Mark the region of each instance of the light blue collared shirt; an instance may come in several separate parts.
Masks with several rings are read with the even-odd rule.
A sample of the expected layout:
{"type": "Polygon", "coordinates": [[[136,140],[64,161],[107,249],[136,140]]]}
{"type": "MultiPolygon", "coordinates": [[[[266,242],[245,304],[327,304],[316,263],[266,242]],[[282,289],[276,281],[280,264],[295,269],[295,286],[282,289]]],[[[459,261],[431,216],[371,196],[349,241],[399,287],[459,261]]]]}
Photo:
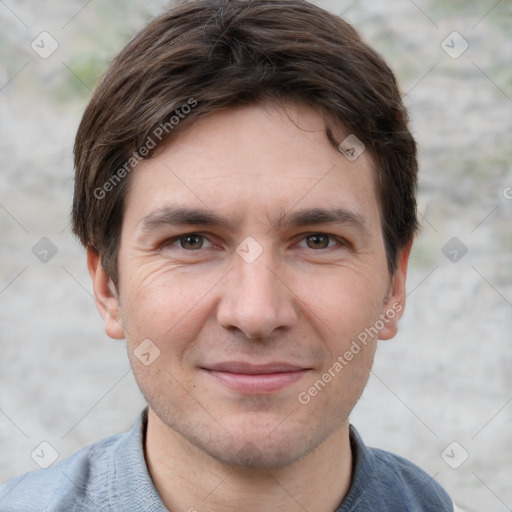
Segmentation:
{"type": "MultiPolygon", "coordinates": [[[[147,424],[147,407],[140,415],[129,432],[112,436],[86,447],[64,460],[48,468],[28,473],[9,481],[0,488],[0,512],[168,512],[154,486],[147,468],[144,455],[144,440],[147,424]]],[[[366,447],[355,429],[352,425],[350,431],[351,445],[354,458],[354,474],[349,492],[336,512],[454,512],[453,503],[441,486],[431,477],[419,468],[405,459],[381,450],[366,447]]],[[[200,504],[194,506],[200,512],[200,504]]]]}

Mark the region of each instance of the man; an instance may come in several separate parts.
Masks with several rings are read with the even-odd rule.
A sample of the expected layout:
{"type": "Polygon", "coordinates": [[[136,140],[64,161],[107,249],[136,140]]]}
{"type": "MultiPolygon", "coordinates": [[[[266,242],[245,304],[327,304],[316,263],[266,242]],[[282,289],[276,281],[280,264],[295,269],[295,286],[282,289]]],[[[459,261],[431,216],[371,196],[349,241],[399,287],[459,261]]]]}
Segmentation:
{"type": "Polygon", "coordinates": [[[344,21],[303,0],[200,0],[187,2],[157,18],[134,39],[112,63],[84,114],[75,143],[76,178],[73,211],[74,230],[86,248],[97,304],[109,337],[126,340],[133,373],[148,404],[130,432],[95,443],[54,466],[13,480],[0,490],[1,511],[271,511],[453,511],[453,504],[444,490],[427,474],[401,457],[366,447],[348,419],[368,380],[378,339],[392,339],[404,309],[407,262],[417,224],[415,198],[417,168],[415,143],[407,127],[407,117],[393,73],[344,21]]]}

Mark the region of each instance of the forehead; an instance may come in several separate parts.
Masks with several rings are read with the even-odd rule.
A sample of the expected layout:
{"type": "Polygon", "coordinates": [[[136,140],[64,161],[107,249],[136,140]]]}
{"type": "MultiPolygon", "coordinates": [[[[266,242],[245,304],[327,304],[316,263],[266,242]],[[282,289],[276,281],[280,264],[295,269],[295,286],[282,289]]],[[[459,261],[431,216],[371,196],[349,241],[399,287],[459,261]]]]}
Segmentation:
{"type": "Polygon", "coordinates": [[[324,119],[313,109],[304,105],[288,104],[281,106],[273,104],[260,104],[218,112],[203,118],[182,132],[166,146],[158,149],[155,157],[141,163],[134,171],[125,205],[127,214],[132,212],[139,220],[153,210],[169,206],[180,207],[194,206],[241,220],[261,218],[271,223],[294,209],[345,208],[368,220],[369,225],[380,224],[372,158],[365,152],[354,161],[349,160],[328,141],[324,119]]]}

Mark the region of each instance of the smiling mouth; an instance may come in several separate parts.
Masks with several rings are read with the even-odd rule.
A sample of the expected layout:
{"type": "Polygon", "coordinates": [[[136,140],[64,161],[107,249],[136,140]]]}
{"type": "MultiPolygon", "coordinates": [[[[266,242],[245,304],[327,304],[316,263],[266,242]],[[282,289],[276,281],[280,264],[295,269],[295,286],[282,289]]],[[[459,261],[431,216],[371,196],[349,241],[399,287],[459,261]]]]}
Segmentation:
{"type": "Polygon", "coordinates": [[[261,365],[256,365],[239,362],[224,362],[201,368],[218,382],[236,391],[248,394],[266,394],[278,391],[290,385],[305,376],[311,369],[285,363],[278,362],[261,365]]]}

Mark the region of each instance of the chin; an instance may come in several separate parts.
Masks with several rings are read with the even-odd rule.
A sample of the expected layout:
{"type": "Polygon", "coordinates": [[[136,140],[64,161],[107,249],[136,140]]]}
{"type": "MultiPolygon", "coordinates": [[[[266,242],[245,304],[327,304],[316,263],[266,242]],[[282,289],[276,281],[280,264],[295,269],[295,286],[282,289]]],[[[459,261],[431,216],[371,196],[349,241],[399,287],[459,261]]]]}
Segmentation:
{"type": "Polygon", "coordinates": [[[259,421],[255,421],[254,414],[249,418],[237,415],[229,421],[225,416],[223,423],[223,428],[195,429],[188,431],[186,436],[189,441],[202,451],[220,463],[239,468],[268,470],[283,468],[292,465],[312,452],[332,433],[332,428],[313,424],[288,416],[280,416],[277,421],[273,415],[259,414],[259,421]]]}
{"type": "Polygon", "coordinates": [[[229,446],[219,446],[220,449],[210,444],[202,449],[215,459],[224,464],[234,467],[249,469],[259,469],[264,470],[279,469],[291,465],[299,460],[307,454],[311,450],[296,440],[291,440],[288,435],[287,441],[275,439],[271,441],[267,438],[266,440],[260,440],[256,439],[247,441],[244,439],[234,443],[232,438],[228,440],[229,446]]]}
{"type": "MultiPolygon", "coordinates": [[[[289,410],[281,405],[279,412],[264,410],[261,401],[253,398],[249,412],[247,401],[244,402],[245,410],[237,408],[211,409],[207,411],[189,400],[177,401],[167,400],[157,393],[145,396],[148,403],[163,424],[176,434],[175,440],[192,452],[199,450],[196,454],[199,461],[205,455],[220,463],[231,467],[266,470],[285,468],[295,463],[310,454],[340,427],[346,418],[343,414],[329,415],[328,419],[318,412],[318,407],[306,407],[299,404],[289,410]]],[[[323,405],[328,410],[344,410],[346,405],[333,401],[323,405]]]]}

